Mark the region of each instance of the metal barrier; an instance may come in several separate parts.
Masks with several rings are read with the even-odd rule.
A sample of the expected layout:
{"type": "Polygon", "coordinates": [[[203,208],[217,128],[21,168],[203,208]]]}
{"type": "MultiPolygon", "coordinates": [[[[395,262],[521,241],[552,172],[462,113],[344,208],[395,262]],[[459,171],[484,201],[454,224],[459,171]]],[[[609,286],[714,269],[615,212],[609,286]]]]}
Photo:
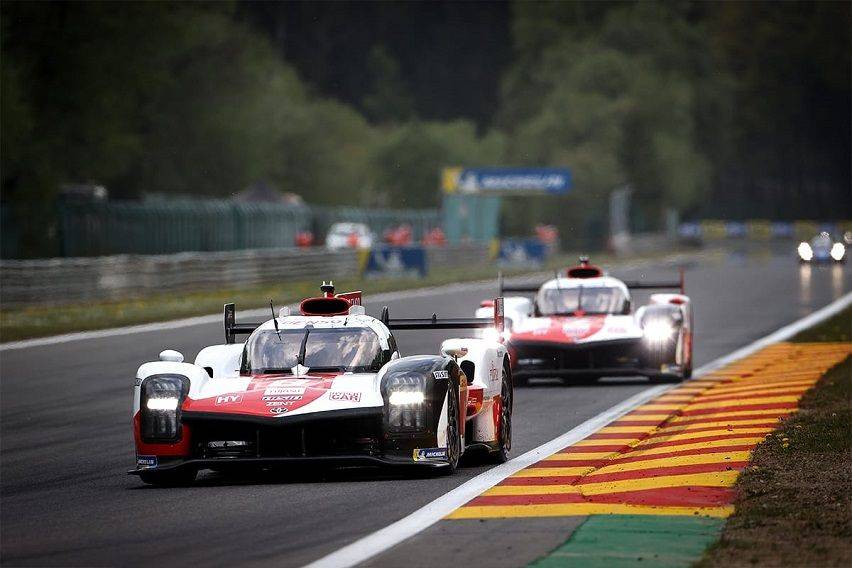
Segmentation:
{"type": "MultiPolygon", "coordinates": [[[[130,255],[34,260],[0,260],[0,306],[8,307],[32,304],[54,304],[115,299],[149,294],[211,289],[231,289],[268,283],[343,278],[358,275],[362,268],[358,252],[352,250],[332,252],[321,248],[306,249],[279,248],[150,256],[130,255]]],[[[429,270],[483,264],[489,261],[488,246],[473,246],[427,249],[429,270]]]]}
{"type": "MultiPolygon", "coordinates": [[[[125,254],[167,254],[188,251],[225,251],[249,249],[293,247],[298,231],[312,230],[320,243],[333,223],[343,221],[363,222],[371,228],[379,240],[385,229],[403,224],[411,225],[415,241],[419,241],[428,230],[441,225],[440,213],[437,209],[419,210],[376,210],[348,207],[318,207],[296,206],[279,203],[261,203],[211,199],[205,200],[74,202],[61,202],[58,211],[61,257],[71,257],[125,254]]],[[[3,258],[14,258],[16,251],[12,249],[13,226],[11,212],[4,209],[4,240],[8,233],[11,242],[4,243],[3,258]]]]}

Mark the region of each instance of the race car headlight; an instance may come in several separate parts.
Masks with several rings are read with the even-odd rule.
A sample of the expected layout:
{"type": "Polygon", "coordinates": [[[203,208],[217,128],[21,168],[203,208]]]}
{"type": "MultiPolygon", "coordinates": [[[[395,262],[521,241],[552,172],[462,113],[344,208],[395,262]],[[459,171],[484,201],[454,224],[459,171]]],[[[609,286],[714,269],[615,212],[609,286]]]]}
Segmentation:
{"type": "Polygon", "coordinates": [[[810,261],[813,257],[813,251],[811,246],[806,242],[801,242],[797,248],[797,252],[800,258],[804,261],[810,261]]]}
{"type": "Polygon", "coordinates": [[[830,251],[831,257],[836,261],[842,260],[845,254],[846,250],[845,246],[839,242],[835,242],[830,251]]]}
{"type": "Polygon", "coordinates": [[[426,409],[425,401],[426,377],[417,375],[402,374],[388,377],[385,384],[385,390],[387,398],[387,417],[389,430],[394,431],[420,430],[426,426],[426,409]]]}
{"type": "Polygon", "coordinates": [[[660,320],[655,320],[646,324],[644,328],[644,336],[646,340],[653,342],[660,342],[667,341],[672,338],[675,328],[671,323],[660,320]]]}
{"type": "Polygon", "coordinates": [[[173,442],[179,439],[181,434],[180,419],[180,405],[188,390],[188,380],[181,376],[156,376],[145,379],[141,387],[141,430],[142,438],[147,441],[168,442],[173,442]]]}
{"type": "Polygon", "coordinates": [[[481,336],[485,341],[502,342],[507,341],[510,337],[510,333],[507,328],[502,334],[495,328],[491,327],[483,329],[481,336]]]}
{"type": "Polygon", "coordinates": [[[395,391],[390,394],[389,399],[389,403],[392,405],[411,405],[422,404],[425,398],[424,393],[422,392],[408,391],[395,391]]]}

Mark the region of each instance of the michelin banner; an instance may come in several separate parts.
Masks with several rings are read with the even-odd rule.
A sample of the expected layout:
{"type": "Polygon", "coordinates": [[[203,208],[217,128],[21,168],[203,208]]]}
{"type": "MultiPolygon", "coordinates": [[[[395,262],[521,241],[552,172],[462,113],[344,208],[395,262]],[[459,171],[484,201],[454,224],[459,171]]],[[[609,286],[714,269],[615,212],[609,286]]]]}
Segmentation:
{"type": "Polygon", "coordinates": [[[563,195],[569,192],[572,185],[571,170],[564,168],[513,168],[491,167],[470,169],[462,168],[445,168],[442,177],[442,186],[445,193],[452,194],[487,195],[537,194],[563,195]]]}

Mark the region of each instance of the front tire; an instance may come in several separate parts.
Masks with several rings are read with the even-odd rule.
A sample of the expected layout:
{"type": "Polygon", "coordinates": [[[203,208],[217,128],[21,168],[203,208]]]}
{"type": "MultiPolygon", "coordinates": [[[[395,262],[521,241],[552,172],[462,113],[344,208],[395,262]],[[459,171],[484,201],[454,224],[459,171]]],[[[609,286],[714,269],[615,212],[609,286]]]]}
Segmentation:
{"type": "Polygon", "coordinates": [[[447,449],[448,467],[441,468],[441,472],[446,475],[454,473],[457,468],[461,455],[461,439],[459,427],[459,395],[457,386],[451,380],[448,385],[447,402],[447,449]]]}
{"type": "Polygon", "coordinates": [[[187,467],[173,470],[155,471],[147,471],[140,473],[140,479],[146,484],[164,487],[178,487],[191,485],[195,480],[198,473],[196,469],[187,467]]]}
{"type": "Polygon", "coordinates": [[[512,441],[512,418],[513,396],[513,384],[511,372],[509,366],[504,364],[500,400],[501,404],[500,415],[500,420],[497,438],[497,448],[491,455],[493,462],[499,464],[508,461],[511,449],[512,441]]]}

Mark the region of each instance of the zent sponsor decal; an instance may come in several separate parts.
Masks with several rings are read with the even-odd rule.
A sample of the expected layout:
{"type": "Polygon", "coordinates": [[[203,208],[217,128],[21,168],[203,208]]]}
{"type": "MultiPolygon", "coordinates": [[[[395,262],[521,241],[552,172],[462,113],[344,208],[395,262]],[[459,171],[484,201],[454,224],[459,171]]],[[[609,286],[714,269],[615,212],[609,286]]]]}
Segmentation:
{"type": "Polygon", "coordinates": [[[444,460],[448,459],[447,448],[415,448],[413,451],[413,460],[417,461],[444,460]]]}
{"type": "Polygon", "coordinates": [[[216,397],[215,405],[232,404],[242,403],[242,395],[221,395],[216,397]]]}
{"type": "Polygon", "coordinates": [[[329,396],[329,400],[337,401],[360,402],[361,398],[361,392],[331,392],[329,396]]]}
{"type": "Polygon", "coordinates": [[[449,372],[446,370],[441,370],[439,371],[435,371],[434,370],[433,375],[435,379],[448,379],[449,377],[449,372]]]}
{"type": "Polygon", "coordinates": [[[137,458],[137,468],[144,469],[150,469],[158,467],[158,460],[157,456],[150,456],[138,455],[137,458]]]}

